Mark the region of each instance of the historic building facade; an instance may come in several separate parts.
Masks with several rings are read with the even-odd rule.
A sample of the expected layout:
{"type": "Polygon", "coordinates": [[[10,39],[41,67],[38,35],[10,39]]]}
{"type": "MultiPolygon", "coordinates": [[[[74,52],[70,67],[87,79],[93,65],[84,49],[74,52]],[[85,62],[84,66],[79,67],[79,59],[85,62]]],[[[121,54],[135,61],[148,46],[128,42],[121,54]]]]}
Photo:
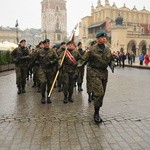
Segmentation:
{"type": "Polygon", "coordinates": [[[105,0],[105,4],[103,5],[101,4],[101,0],[97,0],[97,5],[94,9],[94,7],[92,4],[91,11],[91,15],[83,18],[82,19],[79,26],[79,39],[85,46],[89,44],[89,42],[95,39],[95,34],[100,31],[106,31],[108,35],[111,45],[112,52],[113,51],[117,51],[123,48],[125,52],[127,52],[131,50],[138,56],[141,52],[145,52],[150,54],[150,11],[146,10],[144,6],[142,10],[137,10],[135,6],[133,6],[133,9],[129,9],[124,3],[123,7],[119,8],[113,2],[113,6],[109,4],[109,0],[105,0]],[[115,20],[119,18],[122,19],[122,24],[117,24],[115,20]]]}
{"type": "Polygon", "coordinates": [[[27,45],[32,45],[32,47],[34,47],[39,44],[40,41],[42,40],[41,29],[37,29],[29,28],[31,29],[26,29],[22,31],[22,39],[26,39],[27,45]]]}
{"type": "Polygon", "coordinates": [[[6,41],[11,42],[17,44],[18,44],[17,41],[17,37],[19,42],[19,40],[20,40],[22,35],[22,31],[20,29],[9,27],[0,27],[0,42],[2,42],[6,41]]]}
{"type": "Polygon", "coordinates": [[[49,38],[52,44],[56,43],[60,43],[62,41],[66,40],[67,36],[67,18],[66,1],[64,0],[43,0],[41,3],[41,8],[42,6],[41,12],[42,30],[42,35],[43,39],[48,38],[49,38]]]}

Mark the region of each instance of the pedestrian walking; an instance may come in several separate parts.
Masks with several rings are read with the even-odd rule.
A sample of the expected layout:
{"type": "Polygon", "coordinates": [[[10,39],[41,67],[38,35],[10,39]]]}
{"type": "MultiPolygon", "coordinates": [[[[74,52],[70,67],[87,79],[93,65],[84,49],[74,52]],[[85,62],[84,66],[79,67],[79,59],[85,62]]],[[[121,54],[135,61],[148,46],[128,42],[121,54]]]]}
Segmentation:
{"type": "Polygon", "coordinates": [[[147,67],[149,63],[150,62],[149,57],[148,53],[147,55],[146,53],[144,57],[144,62],[147,67]]]}
{"type": "Polygon", "coordinates": [[[142,52],[139,57],[140,65],[143,65],[144,58],[144,54],[142,52]]]}

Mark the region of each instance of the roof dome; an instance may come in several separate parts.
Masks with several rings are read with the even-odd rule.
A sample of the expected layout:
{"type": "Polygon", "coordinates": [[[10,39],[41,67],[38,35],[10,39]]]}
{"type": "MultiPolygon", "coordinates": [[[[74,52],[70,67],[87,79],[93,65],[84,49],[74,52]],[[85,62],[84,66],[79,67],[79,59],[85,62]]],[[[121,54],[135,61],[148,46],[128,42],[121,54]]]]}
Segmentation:
{"type": "Polygon", "coordinates": [[[134,4],[134,9],[133,7],[132,11],[138,11],[136,7],[135,6],[134,4]]]}
{"type": "Polygon", "coordinates": [[[112,6],[112,8],[117,9],[117,7],[115,3],[115,1],[112,6]]]}
{"type": "Polygon", "coordinates": [[[141,11],[140,9],[140,12],[147,13],[150,11],[146,10],[145,5],[141,11]]]}
{"type": "Polygon", "coordinates": [[[124,6],[119,9],[122,10],[129,11],[130,9],[126,7],[125,3],[124,6]]]}

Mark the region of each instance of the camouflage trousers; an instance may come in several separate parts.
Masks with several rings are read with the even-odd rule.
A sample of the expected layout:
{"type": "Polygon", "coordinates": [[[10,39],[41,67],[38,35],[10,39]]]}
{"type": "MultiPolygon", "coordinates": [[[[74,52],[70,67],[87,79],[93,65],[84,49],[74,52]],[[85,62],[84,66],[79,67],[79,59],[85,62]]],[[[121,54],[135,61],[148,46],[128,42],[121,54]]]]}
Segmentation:
{"type": "Polygon", "coordinates": [[[63,77],[62,70],[60,70],[57,80],[57,84],[59,88],[60,87],[62,86],[63,77]]]}
{"type": "Polygon", "coordinates": [[[39,72],[38,72],[40,84],[41,92],[42,96],[45,97],[46,88],[47,86],[47,94],[48,94],[52,85],[54,78],[55,73],[54,72],[53,70],[47,69],[39,68],[39,72]]]}
{"type": "Polygon", "coordinates": [[[83,83],[84,73],[84,66],[80,68],[78,68],[78,75],[77,82],[78,84],[82,84],[83,83]]]}
{"type": "Polygon", "coordinates": [[[38,75],[39,71],[39,66],[34,66],[33,69],[33,81],[36,85],[37,84],[38,87],[40,87],[39,74],[38,75]]]}
{"type": "Polygon", "coordinates": [[[20,67],[21,66],[16,66],[15,71],[16,69],[16,84],[19,86],[25,86],[26,82],[26,78],[27,70],[28,68],[26,66],[20,67]]]}
{"type": "Polygon", "coordinates": [[[76,73],[73,73],[63,72],[63,89],[64,95],[67,95],[68,93],[72,94],[73,93],[74,83],[74,74],[76,73]]]}
{"type": "Polygon", "coordinates": [[[103,99],[105,94],[107,83],[107,79],[102,79],[98,76],[93,76],[91,79],[92,86],[92,90],[94,95],[94,106],[97,107],[102,107],[103,103],[103,99]]]}
{"type": "Polygon", "coordinates": [[[86,83],[87,93],[92,93],[93,92],[92,89],[92,84],[94,83],[91,82],[91,78],[94,78],[91,76],[90,69],[87,65],[86,74],[86,83]]]}

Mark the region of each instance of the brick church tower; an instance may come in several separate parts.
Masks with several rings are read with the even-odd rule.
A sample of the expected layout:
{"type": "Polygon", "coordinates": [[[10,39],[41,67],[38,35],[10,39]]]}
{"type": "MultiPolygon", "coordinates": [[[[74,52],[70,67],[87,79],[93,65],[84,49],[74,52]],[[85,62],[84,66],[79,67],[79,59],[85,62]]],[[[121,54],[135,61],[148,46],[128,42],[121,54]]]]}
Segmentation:
{"type": "Polygon", "coordinates": [[[42,31],[42,35],[43,39],[47,38],[50,39],[50,40],[52,44],[59,43],[62,41],[66,40],[67,34],[67,18],[66,1],[64,0],[43,0],[41,3],[41,15],[42,31]]]}

